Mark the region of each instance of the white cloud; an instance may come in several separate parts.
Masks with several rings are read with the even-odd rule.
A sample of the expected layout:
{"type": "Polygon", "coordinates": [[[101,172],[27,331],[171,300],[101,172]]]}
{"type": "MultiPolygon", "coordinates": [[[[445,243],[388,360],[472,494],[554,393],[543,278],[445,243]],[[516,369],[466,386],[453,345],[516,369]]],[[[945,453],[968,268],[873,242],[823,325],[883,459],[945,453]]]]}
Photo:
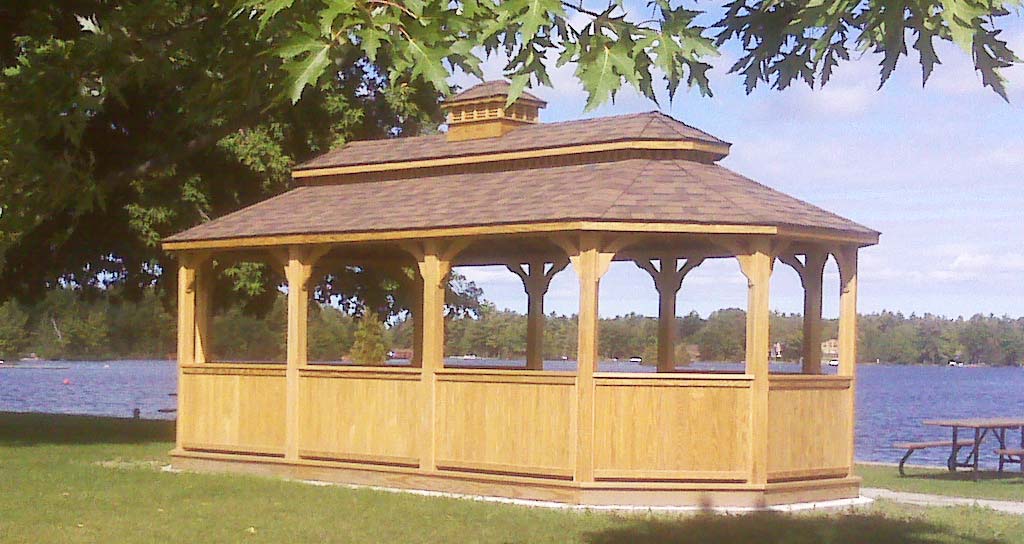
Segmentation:
{"type": "Polygon", "coordinates": [[[521,279],[505,267],[501,266],[464,266],[455,268],[461,274],[469,280],[474,282],[481,286],[500,284],[504,285],[509,284],[521,284],[521,279]]]}

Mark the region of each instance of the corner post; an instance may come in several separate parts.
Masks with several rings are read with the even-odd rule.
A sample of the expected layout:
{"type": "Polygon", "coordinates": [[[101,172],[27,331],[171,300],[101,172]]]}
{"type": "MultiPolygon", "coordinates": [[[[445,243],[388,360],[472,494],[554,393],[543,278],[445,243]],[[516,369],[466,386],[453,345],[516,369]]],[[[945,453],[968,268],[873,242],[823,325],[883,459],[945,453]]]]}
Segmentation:
{"type": "Polygon", "coordinates": [[[746,328],[746,372],[753,375],[750,422],[751,426],[750,484],[767,485],[768,433],[769,368],[770,333],[769,328],[770,319],[769,288],[775,255],[770,239],[757,239],[752,241],[746,251],[736,255],[743,273],[748,278],[748,298],[746,328]]]}
{"type": "Polygon", "coordinates": [[[176,449],[181,450],[184,431],[183,424],[186,418],[182,412],[187,412],[189,392],[185,386],[183,368],[195,363],[196,335],[196,299],[197,257],[192,254],[183,254],[179,257],[177,302],[178,308],[177,350],[179,391],[178,402],[178,415],[176,425],[176,449]]]}
{"type": "Polygon", "coordinates": [[[838,375],[850,377],[848,426],[849,446],[849,466],[852,474],[854,463],[855,441],[854,442],[856,365],[857,357],[857,300],[858,278],[858,248],[854,246],[843,246],[834,254],[839,267],[840,281],[839,354],[838,375]]]}
{"type": "Polygon", "coordinates": [[[566,251],[579,278],[578,346],[576,388],[576,448],[574,482],[594,482],[595,422],[595,389],[594,374],[597,369],[599,353],[599,314],[598,310],[600,279],[607,271],[615,254],[614,250],[602,245],[599,234],[583,233],[575,244],[575,240],[556,240],[566,251]]]}
{"type": "Polygon", "coordinates": [[[285,460],[298,461],[300,416],[299,404],[300,396],[299,369],[307,364],[307,333],[308,311],[310,294],[309,285],[315,263],[327,250],[294,246],[288,249],[285,271],[288,288],[286,386],[285,437],[285,460]]]}
{"type": "Polygon", "coordinates": [[[805,293],[804,302],[803,331],[803,354],[802,373],[807,374],[820,374],[822,353],[821,349],[822,337],[822,298],[823,272],[828,256],[823,250],[807,251],[805,258],[804,272],[802,278],[805,293]]]}

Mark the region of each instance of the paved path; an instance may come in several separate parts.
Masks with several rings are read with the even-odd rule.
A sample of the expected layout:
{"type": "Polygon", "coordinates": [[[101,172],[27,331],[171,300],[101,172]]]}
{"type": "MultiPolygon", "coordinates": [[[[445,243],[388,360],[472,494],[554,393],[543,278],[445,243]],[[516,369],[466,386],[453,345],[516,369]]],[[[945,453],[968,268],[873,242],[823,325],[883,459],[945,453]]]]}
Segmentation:
{"type": "Polygon", "coordinates": [[[973,498],[958,497],[928,494],[902,492],[876,488],[861,488],[861,495],[870,498],[888,500],[903,503],[924,506],[979,506],[1001,512],[1019,515],[1024,515],[1024,502],[1007,501],[973,498]]]}

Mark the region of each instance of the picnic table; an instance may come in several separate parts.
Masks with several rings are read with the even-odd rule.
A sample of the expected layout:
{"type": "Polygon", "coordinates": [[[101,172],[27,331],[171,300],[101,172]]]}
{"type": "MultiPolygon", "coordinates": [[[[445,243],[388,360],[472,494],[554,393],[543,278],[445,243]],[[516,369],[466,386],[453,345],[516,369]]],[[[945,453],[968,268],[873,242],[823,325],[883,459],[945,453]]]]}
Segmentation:
{"type": "Polygon", "coordinates": [[[962,419],[949,419],[929,420],[923,421],[924,425],[952,428],[951,453],[947,463],[948,469],[954,473],[958,467],[972,468],[974,479],[978,478],[979,453],[982,442],[989,434],[993,435],[999,443],[999,448],[995,451],[999,456],[999,470],[1002,471],[1005,463],[1020,463],[1024,471],[1024,418],[966,418],[962,419]],[[1012,448],[1007,446],[1006,437],[1007,430],[1021,430],[1020,448],[1012,448]],[[966,442],[970,443],[971,452],[962,462],[958,460],[957,455],[966,442]],[[960,438],[961,429],[973,433],[973,437],[969,437],[965,440],[960,438]]]}

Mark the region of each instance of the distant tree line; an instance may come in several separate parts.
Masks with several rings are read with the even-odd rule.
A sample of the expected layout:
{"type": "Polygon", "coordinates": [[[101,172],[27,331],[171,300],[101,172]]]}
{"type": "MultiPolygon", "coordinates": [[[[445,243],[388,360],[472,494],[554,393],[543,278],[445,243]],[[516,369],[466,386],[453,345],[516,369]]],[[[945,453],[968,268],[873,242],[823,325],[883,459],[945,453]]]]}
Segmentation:
{"type": "MultiPolygon", "coordinates": [[[[0,305],[0,358],[11,360],[33,353],[44,359],[82,360],[173,357],[176,345],[174,308],[168,308],[154,290],[146,290],[135,300],[124,299],[114,291],[105,296],[88,296],[73,289],[53,289],[36,305],[23,305],[11,300],[0,305]]],[[[884,312],[859,316],[859,360],[901,364],[945,364],[950,360],[1004,366],[1024,363],[1024,318],[976,315],[968,319],[884,312]]],[[[308,342],[310,361],[335,361],[350,357],[360,362],[376,361],[389,349],[411,349],[413,342],[412,321],[405,316],[383,322],[373,311],[366,314],[325,304],[310,304],[308,342]]],[[[287,305],[284,295],[279,295],[263,315],[252,314],[241,303],[219,311],[212,319],[212,356],[217,360],[282,361],[286,352],[287,305]]],[[[520,360],[526,351],[526,316],[483,302],[473,311],[451,312],[446,329],[446,354],[520,360]]],[[[744,357],[745,311],[733,308],[716,311],[705,318],[694,312],[677,318],[677,362],[686,363],[694,350],[705,361],[741,361],[744,357]]],[[[600,320],[600,355],[606,359],[639,356],[651,362],[657,357],[657,318],[629,314],[600,320]]],[[[575,358],[577,317],[552,314],[546,320],[544,346],[546,359],[575,358]]],[[[771,314],[771,342],[779,345],[784,360],[798,360],[802,351],[802,317],[797,314],[771,314]]],[[[824,339],[836,337],[838,320],[824,320],[824,339]]]]}

